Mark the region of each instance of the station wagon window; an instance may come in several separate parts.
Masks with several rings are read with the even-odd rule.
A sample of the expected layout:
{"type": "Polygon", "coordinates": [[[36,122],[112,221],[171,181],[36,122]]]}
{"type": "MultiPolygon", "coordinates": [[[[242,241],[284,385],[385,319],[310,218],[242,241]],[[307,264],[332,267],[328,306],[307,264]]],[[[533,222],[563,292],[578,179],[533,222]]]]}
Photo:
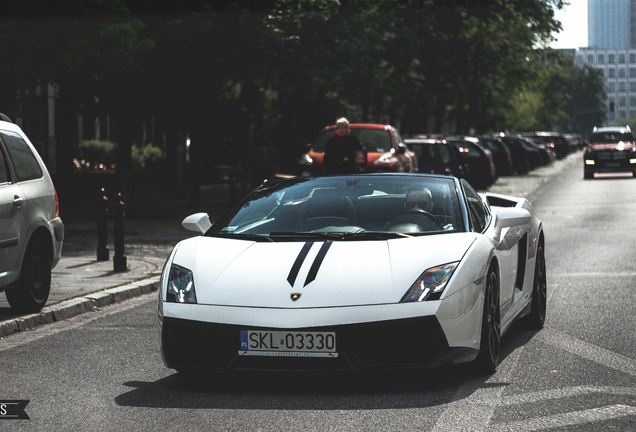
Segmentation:
{"type": "Polygon", "coordinates": [[[8,131],[0,132],[0,136],[6,145],[14,167],[17,181],[25,181],[43,177],[43,173],[37,160],[28,145],[19,134],[8,131]]]}
{"type": "Polygon", "coordinates": [[[473,226],[473,230],[477,232],[484,232],[490,222],[491,216],[490,212],[479,195],[465,179],[461,180],[463,186],[469,210],[471,222],[473,226]]]}
{"type": "Polygon", "coordinates": [[[0,184],[1,184],[9,182],[9,176],[8,167],[5,155],[4,154],[0,148],[0,184]]]}

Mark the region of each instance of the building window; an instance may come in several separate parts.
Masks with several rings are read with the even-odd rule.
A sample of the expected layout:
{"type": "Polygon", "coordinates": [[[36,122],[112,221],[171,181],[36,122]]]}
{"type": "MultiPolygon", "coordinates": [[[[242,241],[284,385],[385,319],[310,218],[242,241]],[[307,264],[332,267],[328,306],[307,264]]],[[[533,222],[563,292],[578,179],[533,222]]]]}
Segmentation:
{"type": "Polygon", "coordinates": [[[615,54],[608,54],[608,63],[611,64],[615,64],[615,54]]]}
{"type": "Polygon", "coordinates": [[[626,83],[624,81],[620,81],[622,82],[619,82],[619,88],[618,86],[619,92],[624,93],[626,90],[626,83]]]}
{"type": "Polygon", "coordinates": [[[621,119],[625,119],[626,117],[626,111],[623,110],[619,112],[619,118],[621,119]]]}
{"type": "Polygon", "coordinates": [[[625,96],[621,96],[620,98],[619,96],[619,106],[621,107],[625,107],[626,105],[626,98],[625,96]]]}
{"type": "Polygon", "coordinates": [[[597,61],[598,59],[598,64],[605,64],[605,55],[603,54],[598,54],[597,61]]]}
{"type": "Polygon", "coordinates": [[[615,88],[615,83],[613,82],[609,82],[608,85],[609,89],[609,93],[614,93],[616,89],[615,88]]]}
{"type": "Polygon", "coordinates": [[[636,53],[630,53],[629,56],[629,60],[630,64],[632,64],[636,63],[636,53]]]}
{"type": "Polygon", "coordinates": [[[632,78],[636,78],[636,68],[630,68],[629,71],[629,77],[632,78]]]}
{"type": "Polygon", "coordinates": [[[630,96],[630,106],[636,106],[636,96],[630,96]]]}
{"type": "Polygon", "coordinates": [[[619,55],[619,61],[618,59],[619,64],[625,64],[626,60],[625,55],[626,54],[622,53],[620,54],[619,55]]]}
{"type": "Polygon", "coordinates": [[[626,73],[625,68],[619,68],[618,73],[619,78],[624,78],[626,77],[626,73]]]}
{"type": "Polygon", "coordinates": [[[613,68],[609,68],[608,71],[608,77],[611,78],[615,78],[616,76],[615,69],[613,68]]]}
{"type": "Polygon", "coordinates": [[[636,82],[631,81],[629,86],[630,88],[630,92],[636,92],[636,82]]]}
{"type": "Polygon", "coordinates": [[[587,64],[593,65],[594,63],[594,56],[592,54],[588,54],[587,57],[587,64]]]}

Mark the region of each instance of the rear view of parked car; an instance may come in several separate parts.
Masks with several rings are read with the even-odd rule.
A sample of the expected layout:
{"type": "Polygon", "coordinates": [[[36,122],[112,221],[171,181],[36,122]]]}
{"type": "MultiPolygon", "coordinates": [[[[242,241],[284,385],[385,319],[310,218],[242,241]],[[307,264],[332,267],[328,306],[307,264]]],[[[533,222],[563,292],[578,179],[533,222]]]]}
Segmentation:
{"type": "Polygon", "coordinates": [[[572,150],[572,144],[562,135],[556,132],[548,132],[540,131],[538,132],[523,133],[522,135],[531,139],[539,142],[553,149],[556,155],[557,159],[561,159],[567,156],[572,150]]]}
{"type": "Polygon", "coordinates": [[[490,186],[496,179],[496,169],[491,152],[480,145],[476,139],[469,137],[465,138],[461,137],[449,137],[446,141],[457,148],[464,168],[463,174],[465,179],[475,188],[480,189],[484,189],[490,186]]]}
{"type": "Polygon", "coordinates": [[[498,138],[492,137],[479,137],[479,143],[486,148],[492,153],[493,161],[495,165],[497,174],[498,176],[513,175],[513,166],[511,153],[505,143],[498,138]]]}
{"type": "Polygon", "coordinates": [[[6,116],[0,114],[0,291],[5,291],[7,299],[14,310],[21,312],[34,312],[39,310],[47,303],[51,282],[51,269],[59,262],[64,235],[64,226],[59,216],[59,205],[56,192],[49,174],[39,155],[23,131],[6,116]]]}
{"type": "Polygon", "coordinates": [[[602,172],[632,172],[634,177],[636,177],[636,142],[629,126],[595,128],[593,133],[589,140],[589,144],[584,153],[584,178],[589,179],[593,178],[595,173],[602,172]]]}
{"type": "Polygon", "coordinates": [[[416,156],[418,163],[418,170],[422,173],[450,175],[462,178],[463,167],[458,155],[457,149],[453,146],[448,144],[445,140],[439,139],[422,137],[409,138],[404,141],[407,146],[416,156]]]}

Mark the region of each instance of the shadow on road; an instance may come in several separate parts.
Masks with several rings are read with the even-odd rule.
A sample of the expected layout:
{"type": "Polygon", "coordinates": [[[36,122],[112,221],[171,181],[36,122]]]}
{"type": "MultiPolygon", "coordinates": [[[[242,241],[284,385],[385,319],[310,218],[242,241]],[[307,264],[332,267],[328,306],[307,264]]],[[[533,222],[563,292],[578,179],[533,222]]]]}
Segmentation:
{"type": "MultiPolygon", "coordinates": [[[[506,386],[510,383],[499,381],[496,375],[479,375],[470,366],[460,365],[428,370],[417,370],[388,372],[340,373],[227,372],[191,375],[173,374],[154,382],[128,382],[123,384],[133,389],[116,397],[115,402],[121,406],[160,408],[219,409],[344,410],[367,410],[433,407],[453,402],[459,387],[463,388],[462,397],[468,397],[477,389],[491,387],[506,386]]],[[[530,340],[537,332],[528,330],[521,323],[512,327],[503,339],[501,361],[530,340]]]]}

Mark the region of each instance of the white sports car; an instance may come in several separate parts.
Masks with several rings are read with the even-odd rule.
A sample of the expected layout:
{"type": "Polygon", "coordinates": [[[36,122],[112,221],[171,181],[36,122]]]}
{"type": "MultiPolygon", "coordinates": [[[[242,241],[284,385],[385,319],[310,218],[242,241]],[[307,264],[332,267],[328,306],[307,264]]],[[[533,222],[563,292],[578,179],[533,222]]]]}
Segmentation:
{"type": "Polygon", "coordinates": [[[159,303],[162,354],[166,366],[179,370],[358,370],[432,367],[444,363],[474,362],[483,371],[494,371],[497,365],[501,336],[517,318],[527,315],[532,326],[542,328],[546,311],[546,282],[543,225],[526,199],[478,193],[466,182],[453,177],[417,174],[367,174],[359,175],[289,179],[266,182],[213,224],[205,212],[189,216],[183,222],[184,227],[202,234],[178,243],[168,258],[160,280],[159,303]]]}

